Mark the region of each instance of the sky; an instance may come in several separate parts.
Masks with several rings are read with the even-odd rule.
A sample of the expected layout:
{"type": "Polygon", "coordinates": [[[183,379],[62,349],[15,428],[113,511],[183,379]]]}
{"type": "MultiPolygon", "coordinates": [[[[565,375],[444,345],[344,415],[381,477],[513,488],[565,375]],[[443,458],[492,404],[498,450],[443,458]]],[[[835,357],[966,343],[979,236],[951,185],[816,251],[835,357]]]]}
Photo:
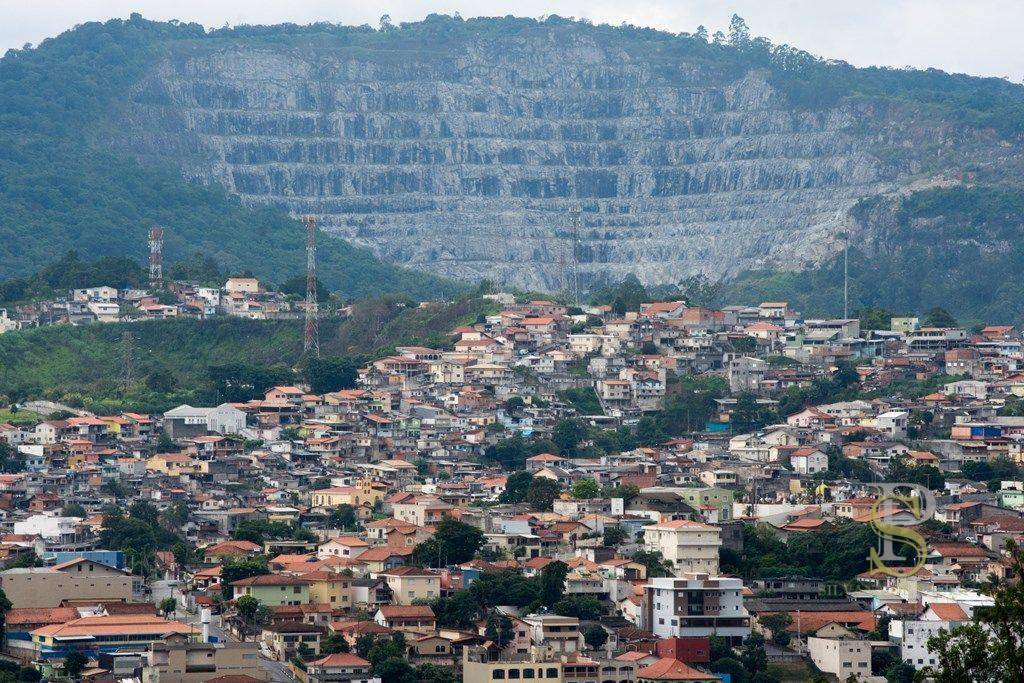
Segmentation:
{"type": "Polygon", "coordinates": [[[753,34],[766,36],[776,43],[787,43],[823,57],[842,59],[858,66],[933,67],[952,72],[1004,77],[1016,82],[1024,81],[1024,49],[1020,49],[1024,25],[1024,0],[504,0],[381,0],[374,2],[347,0],[0,0],[0,51],[42,41],[82,22],[128,16],[133,11],[155,20],[179,19],[217,28],[224,25],[327,21],[336,23],[377,25],[381,15],[388,14],[394,23],[419,20],[431,13],[460,14],[464,17],[513,15],[536,17],[551,14],[588,19],[596,23],[620,24],[624,22],[676,32],[691,32],[703,23],[711,33],[725,29],[733,12],[745,18],[753,34]]]}

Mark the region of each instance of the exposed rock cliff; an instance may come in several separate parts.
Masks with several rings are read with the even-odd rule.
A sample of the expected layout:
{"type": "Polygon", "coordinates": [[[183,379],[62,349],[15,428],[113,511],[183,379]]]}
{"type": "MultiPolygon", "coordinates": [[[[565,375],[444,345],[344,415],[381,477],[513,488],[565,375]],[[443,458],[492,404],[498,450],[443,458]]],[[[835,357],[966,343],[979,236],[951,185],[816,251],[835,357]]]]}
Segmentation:
{"type": "Polygon", "coordinates": [[[278,204],[297,214],[315,213],[325,228],[396,262],[459,278],[489,278],[531,288],[559,290],[573,249],[572,211],[581,210],[578,253],[584,286],[634,272],[646,283],[674,282],[700,272],[713,279],[758,269],[797,269],[823,261],[838,248],[837,234],[859,229],[848,213],[859,198],[897,190],[916,179],[959,170],[965,159],[988,154],[999,144],[993,132],[951,124],[924,108],[852,99],[815,111],[796,109],[763,70],[682,57],[649,57],[615,41],[596,38],[586,30],[533,30],[405,50],[400,44],[375,50],[325,40],[279,46],[242,41],[179,44],[132,91],[127,130],[132,144],[143,154],[175,158],[194,179],[220,182],[249,202],[278,204]]]}

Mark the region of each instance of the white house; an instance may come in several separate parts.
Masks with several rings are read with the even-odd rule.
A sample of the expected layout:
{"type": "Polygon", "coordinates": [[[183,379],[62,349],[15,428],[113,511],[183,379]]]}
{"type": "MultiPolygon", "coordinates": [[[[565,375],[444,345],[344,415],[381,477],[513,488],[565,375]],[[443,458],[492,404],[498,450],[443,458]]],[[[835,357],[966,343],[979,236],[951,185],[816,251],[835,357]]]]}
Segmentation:
{"type": "Polygon", "coordinates": [[[828,470],[828,459],[827,455],[817,448],[809,447],[802,447],[792,452],[790,456],[790,464],[794,472],[803,475],[811,475],[828,470]]]}

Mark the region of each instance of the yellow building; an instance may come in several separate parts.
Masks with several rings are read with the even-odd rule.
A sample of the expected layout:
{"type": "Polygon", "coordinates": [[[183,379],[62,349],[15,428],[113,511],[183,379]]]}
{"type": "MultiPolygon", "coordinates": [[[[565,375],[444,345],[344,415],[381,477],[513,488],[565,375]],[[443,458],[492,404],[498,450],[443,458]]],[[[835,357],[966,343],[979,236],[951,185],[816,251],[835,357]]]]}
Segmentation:
{"type": "Polygon", "coordinates": [[[228,676],[251,677],[258,680],[265,680],[266,674],[259,662],[259,646],[255,642],[233,643],[180,642],[171,644],[165,643],[154,643],[147,654],[142,676],[142,683],[203,683],[217,677],[228,676]]]}
{"type": "Polygon", "coordinates": [[[371,516],[374,506],[384,499],[384,489],[374,487],[370,482],[362,481],[353,486],[333,487],[313,491],[311,495],[311,507],[332,508],[345,504],[352,506],[360,517],[365,519],[371,516]]]}
{"type": "Polygon", "coordinates": [[[377,575],[386,580],[394,595],[394,603],[401,605],[411,605],[417,600],[433,600],[440,596],[440,576],[420,567],[403,566],[381,572],[377,575]]]}
{"type": "Polygon", "coordinates": [[[545,662],[525,661],[491,661],[491,653],[482,648],[467,648],[463,649],[463,683],[491,683],[498,681],[533,679],[541,683],[563,683],[562,665],[560,661],[545,662]]]}
{"type": "Polygon", "coordinates": [[[328,604],[333,608],[349,608],[352,603],[352,591],[351,586],[353,578],[340,573],[324,571],[317,571],[300,575],[301,579],[309,582],[309,599],[311,603],[328,604]]]}
{"type": "Polygon", "coordinates": [[[161,453],[150,457],[146,461],[147,470],[170,476],[179,476],[183,474],[195,474],[200,472],[199,466],[190,456],[180,453],[161,453]]]}

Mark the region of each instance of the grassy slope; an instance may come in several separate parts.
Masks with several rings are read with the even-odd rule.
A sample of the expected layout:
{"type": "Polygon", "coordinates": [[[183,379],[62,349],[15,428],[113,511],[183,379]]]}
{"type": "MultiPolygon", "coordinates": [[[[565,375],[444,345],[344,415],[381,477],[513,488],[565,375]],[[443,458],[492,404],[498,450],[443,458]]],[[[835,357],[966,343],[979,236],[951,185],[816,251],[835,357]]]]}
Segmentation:
{"type": "MultiPolygon", "coordinates": [[[[301,363],[303,333],[301,320],[257,321],[235,318],[219,318],[202,321],[186,319],[77,327],[58,326],[0,335],[0,394],[16,400],[45,397],[87,406],[96,410],[136,408],[156,411],[181,402],[211,400],[207,372],[210,367],[241,362],[262,368],[277,366],[292,368],[301,363]],[[120,385],[124,356],[123,331],[132,331],[133,384],[126,397],[120,385]],[[172,378],[175,389],[153,392],[146,380],[157,372],[172,378]]],[[[320,334],[322,355],[349,355],[359,357],[386,352],[396,344],[443,344],[450,329],[475,320],[481,313],[492,311],[493,303],[477,299],[464,299],[454,303],[417,308],[401,299],[387,298],[358,302],[351,318],[321,320],[320,334]]]]}

